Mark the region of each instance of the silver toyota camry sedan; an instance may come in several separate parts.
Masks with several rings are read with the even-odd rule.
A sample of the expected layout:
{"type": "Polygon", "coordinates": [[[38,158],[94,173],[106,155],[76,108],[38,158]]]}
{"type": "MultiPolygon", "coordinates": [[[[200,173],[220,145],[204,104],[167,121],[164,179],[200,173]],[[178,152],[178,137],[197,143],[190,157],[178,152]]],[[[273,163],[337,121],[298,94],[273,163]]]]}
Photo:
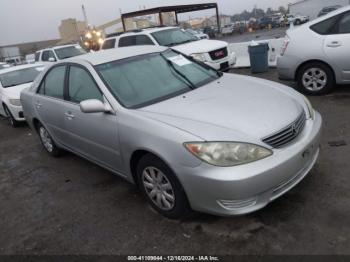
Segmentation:
{"type": "Polygon", "coordinates": [[[306,176],[318,158],[322,119],[305,97],[292,89],[274,82],[233,74],[223,74],[201,63],[164,47],[139,46],[115,50],[108,50],[82,56],[52,65],[41,73],[31,88],[22,92],[21,99],[26,119],[31,127],[36,130],[46,151],[53,156],[58,156],[62,150],[67,150],[85,158],[138,185],[152,207],[160,213],[171,218],[178,218],[193,210],[224,216],[244,214],[260,209],[292,188],[306,176]]]}

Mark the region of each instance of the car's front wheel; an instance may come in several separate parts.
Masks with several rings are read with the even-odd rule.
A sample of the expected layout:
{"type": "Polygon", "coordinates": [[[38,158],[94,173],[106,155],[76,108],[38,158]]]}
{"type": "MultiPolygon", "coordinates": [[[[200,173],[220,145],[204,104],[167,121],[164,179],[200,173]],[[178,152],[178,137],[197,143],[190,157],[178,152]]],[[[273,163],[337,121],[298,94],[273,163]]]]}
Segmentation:
{"type": "Polygon", "coordinates": [[[47,130],[43,125],[39,124],[37,126],[37,130],[42,144],[45,150],[52,156],[57,157],[61,155],[62,151],[55,143],[47,130]]]}
{"type": "Polygon", "coordinates": [[[335,84],[335,80],[334,75],[331,69],[326,65],[322,63],[314,62],[315,63],[310,63],[303,66],[299,71],[297,77],[299,91],[311,95],[322,95],[330,92],[335,84]]]}
{"type": "Polygon", "coordinates": [[[11,112],[6,105],[4,105],[4,109],[6,116],[6,117],[8,120],[10,125],[15,128],[18,127],[19,123],[20,122],[16,121],[11,112]]]}
{"type": "Polygon", "coordinates": [[[137,169],[138,183],[140,188],[150,204],[157,212],[169,218],[176,219],[183,217],[190,213],[190,207],[185,193],[183,188],[173,172],[164,162],[154,155],[148,154],[141,158],[138,164],[137,169]]]}

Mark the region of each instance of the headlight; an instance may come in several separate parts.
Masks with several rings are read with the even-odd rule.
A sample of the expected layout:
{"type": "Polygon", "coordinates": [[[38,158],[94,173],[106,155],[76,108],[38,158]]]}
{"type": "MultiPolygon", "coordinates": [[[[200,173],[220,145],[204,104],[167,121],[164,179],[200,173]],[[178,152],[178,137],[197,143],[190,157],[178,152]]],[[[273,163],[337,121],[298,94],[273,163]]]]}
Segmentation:
{"type": "Polygon", "coordinates": [[[231,142],[191,142],[184,144],[187,149],[193,154],[200,159],[212,165],[223,167],[235,166],[252,162],[265,158],[272,155],[272,151],[263,147],[256,145],[247,143],[231,142]]]}
{"type": "Polygon", "coordinates": [[[193,54],[191,55],[194,59],[204,62],[206,61],[205,55],[203,53],[199,53],[197,54],[193,54]]]}
{"type": "Polygon", "coordinates": [[[9,99],[10,104],[14,106],[21,106],[21,102],[20,99],[9,99]]]}
{"type": "Polygon", "coordinates": [[[315,118],[315,111],[312,106],[312,105],[308,99],[308,98],[304,96],[304,99],[308,109],[310,118],[313,119],[315,118]]]}

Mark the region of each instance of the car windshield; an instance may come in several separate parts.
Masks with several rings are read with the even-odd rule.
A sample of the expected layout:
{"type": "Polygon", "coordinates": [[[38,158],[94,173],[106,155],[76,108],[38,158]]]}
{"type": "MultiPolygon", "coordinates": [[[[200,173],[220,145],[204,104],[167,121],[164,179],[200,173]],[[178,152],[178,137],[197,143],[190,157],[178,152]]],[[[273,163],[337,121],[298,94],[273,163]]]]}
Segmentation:
{"type": "Polygon", "coordinates": [[[60,60],[85,54],[87,53],[85,50],[78,45],[74,46],[71,46],[60,48],[55,49],[55,51],[57,56],[60,60]]]}
{"type": "Polygon", "coordinates": [[[182,94],[204,85],[220,77],[220,73],[205,65],[201,65],[173,51],[168,50],[162,53],[154,53],[106,63],[95,67],[101,77],[118,101],[124,106],[128,108],[138,108],[153,104],[182,94]]]}
{"type": "Polygon", "coordinates": [[[152,36],[155,38],[159,45],[164,46],[172,46],[182,44],[189,42],[195,41],[199,40],[196,37],[184,32],[181,29],[175,28],[172,29],[164,30],[152,33],[152,36]]]}
{"type": "Polygon", "coordinates": [[[191,29],[188,29],[185,31],[193,35],[195,35],[199,33],[191,29]]]}
{"type": "Polygon", "coordinates": [[[2,87],[6,88],[9,87],[20,85],[27,83],[33,82],[34,80],[41,71],[43,71],[44,67],[40,66],[36,67],[34,67],[22,69],[5,73],[1,74],[0,75],[0,80],[2,87]]]}

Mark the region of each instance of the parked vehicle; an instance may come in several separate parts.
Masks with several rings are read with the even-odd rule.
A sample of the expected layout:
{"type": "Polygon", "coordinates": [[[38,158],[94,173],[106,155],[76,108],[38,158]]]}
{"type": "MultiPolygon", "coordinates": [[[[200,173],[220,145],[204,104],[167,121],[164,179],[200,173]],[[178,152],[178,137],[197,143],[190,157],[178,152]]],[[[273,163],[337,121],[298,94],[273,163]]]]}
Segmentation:
{"type": "Polygon", "coordinates": [[[25,121],[21,104],[20,99],[20,92],[26,88],[30,86],[36,77],[44,68],[42,65],[20,65],[22,66],[11,67],[4,69],[0,70],[0,99],[1,103],[0,110],[0,115],[7,117],[8,120],[12,127],[17,127],[18,123],[22,121],[25,121]]]}
{"type": "Polygon", "coordinates": [[[235,29],[234,25],[230,24],[231,25],[227,25],[221,28],[221,33],[224,35],[229,35],[233,34],[233,33],[235,29]]]}
{"type": "Polygon", "coordinates": [[[268,27],[273,28],[274,28],[279,26],[279,22],[273,19],[271,18],[273,17],[264,17],[260,19],[259,18],[258,25],[260,29],[270,28],[268,27]]]}
{"type": "Polygon", "coordinates": [[[299,90],[305,93],[313,95],[319,95],[327,93],[331,91],[335,84],[350,84],[350,61],[349,57],[350,35],[350,7],[348,6],[321,17],[297,28],[288,30],[284,45],[281,55],[278,59],[277,65],[280,78],[288,80],[294,80],[298,82],[299,90]]]}
{"type": "Polygon", "coordinates": [[[304,178],[313,166],[318,157],[322,119],[304,96],[290,88],[274,82],[233,74],[224,74],[190,57],[165,47],[148,46],[124,47],[121,51],[107,50],[74,58],[52,65],[43,72],[32,87],[22,92],[21,99],[27,121],[32,128],[37,131],[44,147],[49,154],[57,156],[62,148],[84,157],[137,184],[153,208],[167,217],[178,218],[188,213],[191,209],[219,215],[233,215],[249,213],[262,208],[270,202],[287,192],[304,178]]]}
{"type": "Polygon", "coordinates": [[[29,54],[25,56],[25,60],[27,64],[31,64],[36,62],[35,59],[35,54],[29,54]]]}
{"type": "Polygon", "coordinates": [[[176,27],[159,27],[157,28],[152,28],[128,32],[118,36],[107,38],[100,49],[104,50],[112,48],[117,48],[140,45],[146,45],[167,46],[185,55],[191,56],[196,59],[218,70],[226,71],[234,67],[236,60],[236,56],[233,50],[231,50],[227,42],[215,40],[210,40],[206,39],[198,40],[197,37],[191,36],[180,29],[176,27]]]}
{"type": "Polygon", "coordinates": [[[290,25],[292,22],[295,25],[300,25],[308,22],[309,21],[309,17],[308,16],[296,15],[296,16],[289,14],[288,14],[283,17],[280,18],[280,24],[283,25],[290,25]]]}
{"type": "Polygon", "coordinates": [[[59,61],[70,58],[76,56],[82,55],[87,53],[80,45],[76,44],[71,44],[73,45],[67,45],[57,46],[40,50],[35,53],[35,61],[41,63],[51,63],[59,61]]]}
{"type": "Polygon", "coordinates": [[[342,7],[343,6],[337,5],[333,5],[335,6],[331,6],[325,7],[319,12],[318,17],[324,16],[325,15],[342,7]]]}
{"type": "Polygon", "coordinates": [[[199,40],[204,39],[209,39],[209,36],[206,34],[202,33],[202,32],[191,29],[187,29],[184,31],[190,34],[190,35],[195,37],[199,40]]]}
{"type": "Polygon", "coordinates": [[[11,67],[10,66],[10,65],[6,63],[0,62],[0,70],[3,69],[11,67]]]}

